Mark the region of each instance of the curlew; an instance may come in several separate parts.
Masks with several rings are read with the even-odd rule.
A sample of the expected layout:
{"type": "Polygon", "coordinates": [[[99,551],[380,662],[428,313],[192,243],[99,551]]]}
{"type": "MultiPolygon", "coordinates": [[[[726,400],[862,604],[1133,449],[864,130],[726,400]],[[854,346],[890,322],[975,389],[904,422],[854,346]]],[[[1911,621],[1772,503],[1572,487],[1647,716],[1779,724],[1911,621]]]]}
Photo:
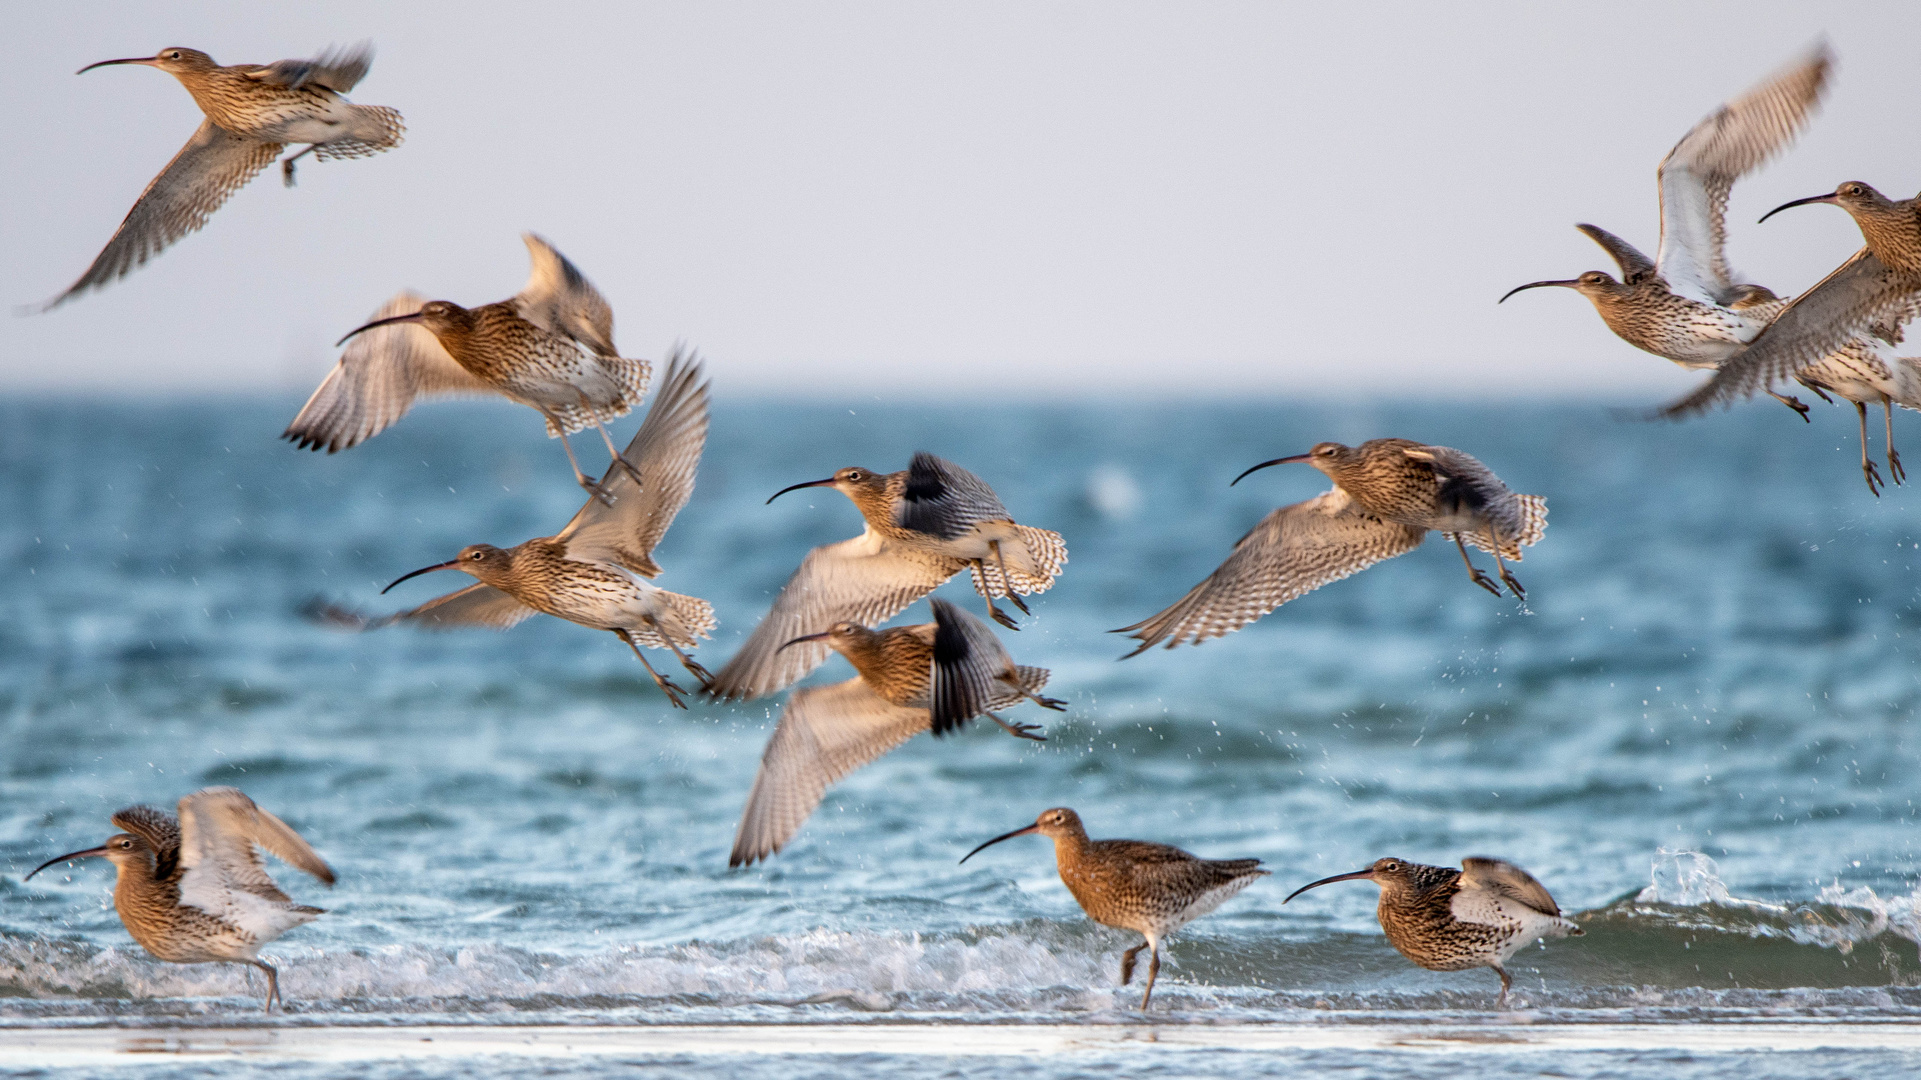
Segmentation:
{"type": "Polygon", "coordinates": [[[716,627],[711,605],[699,598],[666,591],[651,583],[663,571],[651,554],[691,494],[708,427],[708,390],[698,361],[675,354],[645,420],[617,465],[610,466],[599,487],[614,500],[611,506],[592,496],[561,532],[504,549],[482,543],[464,548],[455,559],[407,573],[387,587],[435,570],[458,569],[478,579],[478,583],[390,616],[367,618],[322,605],[312,611],[322,622],[369,630],[402,621],[437,629],[468,626],[510,627],[538,611],[616,635],[630,647],[674,706],[685,708],[679,687],[655,670],[639,646],[672,650],[687,670],[705,685],[711,676],[685,652],[716,627]]]}
{"type": "Polygon", "coordinates": [[[1165,640],[1170,649],[1186,640],[1194,644],[1235,631],[1296,597],[1417,547],[1431,529],[1456,543],[1473,582],[1500,596],[1500,588],[1474,565],[1465,548],[1467,542],[1494,555],[1501,579],[1518,599],[1526,592],[1507,568],[1507,561],[1522,561],[1522,547],[1536,544],[1546,528],[1547,507],[1541,496],[1513,494],[1487,466],[1460,450],[1390,438],[1369,440],[1357,448],[1323,441],[1308,453],[1262,462],[1235,478],[1277,464],[1307,462],[1328,476],[1336,487],[1312,499],[1275,509],[1244,536],[1217,570],[1171,606],[1145,620],[1117,630],[1141,641],[1132,657],[1165,640]]]}
{"type": "Polygon", "coordinates": [[[1120,983],[1130,984],[1137,955],[1144,948],[1150,950],[1150,965],[1140,1008],[1147,1008],[1160,966],[1162,941],[1188,923],[1205,915],[1269,871],[1260,868],[1260,859],[1205,860],[1170,845],[1134,840],[1090,840],[1076,811],[1063,807],[1042,811],[1035,823],[988,840],[963,857],[962,863],[986,847],[1016,837],[1036,833],[1052,838],[1060,877],[1088,917],[1103,925],[1141,933],[1145,940],[1122,954],[1120,983]]]}
{"type": "Polygon", "coordinates": [[[117,280],[186,235],[200,229],[226,200],[278,157],[291,142],[309,144],[282,164],[285,183],[292,186],[295,160],[311,152],[320,160],[362,157],[398,146],[404,131],[400,114],[391,108],[350,104],[343,96],[369,72],[372,48],[364,43],[349,50],[325,53],[311,60],[283,60],[272,64],[219,66],[205,53],[177,46],[150,57],[102,61],[80,70],[116,65],[143,65],[157,68],[179,79],[206,117],[184,147],[150,183],[89,269],[65,291],[39,308],[48,311],[83,291],[117,280]]]}
{"type": "Polygon", "coordinates": [[[1490,967],[1501,977],[1500,1006],[1506,1006],[1512,979],[1503,965],[1520,949],[1541,939],[1583,935],[1585,931],[1566,917],[1546,889],[1523,869],[1499,859],[1463,858],[1461,869],[1423,865],[1394,858],[1381,858],[1365,870],[1333,876],[1309,883],[1288,896],[1284,903],[1317,886],[1348,880],[1370,880],[1381,888],[1377,917],[1391,945],[1411,962],[1430,970],[1453,971],[1490,967]]]}
{"type": "Polygon", "coordinates": [[[825,660],[830,648],[823,640],[812,640],[790,649],[786,645],[845,621],[874,627],[965,569],[971,569],[974,586],[996,621],[1013,629],[1016,625],[993,602],[1003,596],[1025,612],[1020,596],[1048,590],[1066,560],[1066,547],[1059,533],[1017,524],[990,487],[972,472],[923,451],[902,471],[884,475],[861,468],[843,468],[828,479],[793,485],[771,496],[809,487],[831,487],[848,497],[862,513],[866,527],[860,536],[811,550],[747,641],[716,676],[710,691],[721,699],[746,699],[772,693],[798,680],[825,660]]]}
{"type": "Polygon", "coordinates": [[[117,870],[114,905],[128,933],[152,956],[171,963],[227,962],[252,965],[267,975],[266,1011],[279,999],[276,969],[258,958],[259,948],[323,913],[324,909],[294,903],[269,877],[257,849],[263,849],[330,886],[336,881],[332,870],[295,831],[235,788],[211,786],[180,799],[177,818],[153,807],[135,806],[118,811],[110,820],[123,830],[98,847],[66,854],[40,864],[26,879],[58,863],[92,857],[108,858],[117,870]]]}
{"type": "Polygon", "coordinates": [[[750,864],[780,851],[820,803],[828,786],[925,730],[939,737],[984,714],[1012,735],[1042,742],[1035,725],[1009,723],[992,711],[1027,700],[1058,712],[1066,703],[1038,695],[1050,676],[1046,669],[1016,665],[986,624],[940,598],[930,600],[935,622],[876,631],[854,622],[840,622],[826,631],[798,638],[789,644],[820,643],[840,653],[855,667],[858,676],[840,684],[794,690],[767,747],[745,806],[730,857],[730,866],[750,864]]]}
{"type": "Polygon", "coordinates": [[[578,483],[606,502],[612,497],[581,470],[566,436],[589,426],[596,427],[617,467],[623,460],[604,424],[636,408],[645,395],[652,368],[648,361],[620,357],[614,344],[612,308],[580,271],[540,236],[523,234],[532,265],[524,290],[510,299],[469,309],[445,300],[428,301],[410,290],[398,294],[340,342],[354,341],[282,435],[303,449],[336,451],[357,445],[401,419],[419,396],[496,394],[538,410],[546,420],[548,435],[560,439],[578,483]]]}

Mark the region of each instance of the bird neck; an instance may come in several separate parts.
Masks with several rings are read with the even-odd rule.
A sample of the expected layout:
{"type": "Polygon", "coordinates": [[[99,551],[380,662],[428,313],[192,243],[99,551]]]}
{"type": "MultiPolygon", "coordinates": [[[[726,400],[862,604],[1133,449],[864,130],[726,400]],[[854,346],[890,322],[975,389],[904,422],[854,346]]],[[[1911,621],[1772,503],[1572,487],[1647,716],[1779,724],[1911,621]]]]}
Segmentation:
{"type": "Polygon", "coordinates": [[[887,476],[884,483],[868,483],[844,486],[838,489],[854,504],[870,527],[884,534],[898,534],[902,531],[895,518],[904,496],[905,472],[887,476]]]}
{"type": "Polygon", "coordinates": [[[147,853],[142,857],[116,861],[117,878],[114,893],[115,906],[125,920],[137,917],[140,913],[170,909],[178,904],[178,885],[176,880],[157,880],[155,874],[156,864],[152,853],[147,853]]]}
{"type": "Polygon", "coordinates": [[[1917,217],[1917,200],[1904,200],[1899,202],[1879,201],[1857,207],[1849,207],[1862,233],[1867,247],[1883,263],[1892,268],[1910,271],[1921,270],[1921,218],[1917,217]]]}
{"type": "Polygon", "coordinates": [[[1090,841],[1083,829],[1075,828],[1052,834],[1057,862],[1057,867],[1064,881],[1071,882],[1089,853],[1090,841]]]}

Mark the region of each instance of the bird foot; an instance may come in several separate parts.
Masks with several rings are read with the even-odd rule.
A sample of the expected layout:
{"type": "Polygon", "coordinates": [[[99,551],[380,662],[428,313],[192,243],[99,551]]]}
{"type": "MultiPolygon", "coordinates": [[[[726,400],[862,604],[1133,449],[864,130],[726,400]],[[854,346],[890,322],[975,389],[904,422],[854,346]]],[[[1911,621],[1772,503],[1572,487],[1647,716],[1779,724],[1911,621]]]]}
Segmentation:
{"type": "Polygon", "coordinates": [[[1794,396],[1790,395],[1782,398],[1783,403],[1795,411],[1807,423],[1811,423],[1811,407],[1794,396]]]}
{"type": "Polygon", "coordinates": [[[1508,587],[1517,599],[1525,600],[1526,594],[1525,590],[1509,571],[1503,568],[1500,573],[1500,578],[1508,587]]]}
{"type": "Polygon", "coordinates": [[[711,692],[714,682],[712,674],[701,664],[689,657],[682,656],[681,660],[685,669],[699,681],[703,692],[711,692]]]}
{"type": "Polygon", "coordinates": [[[1017,631],[1021,629],[1017,623],[990,601],[988,605],[989,612],[994,621],[1009,629],[1017,631]]]}
{"type": "Polygon", "coordinates": [[[684,710],[688,708],[683,697],[684,691],[670,679],[656,674],[655,681],[663,693],[674,707],[684,710]]]}
{"type": "Polygon", "coordinates": [[[1901,464],[1899,454],[1890,447],[1887,457],[1889,469],[1889,474],[1895,484],[1899,485],[1905,482],[1905,470],[1901,464]]]}
{"type": "Polygon", "coordinates": [[[1878,470],[1873,462],[1864,460],[1862,468],[1868,486],[1871,492],[1878,498],[1885,483],[1880,476],[1878,470]]]}
{"type": "Polygon", "coordinates": [[[1055,711],[1065,711],[1068,703],[1062,699],[1040,696],[1036,696],[1032,698],[1038,706],[1055,711]]]}
{"type": "Polygon", "coordinates": [[[283,183],[285,187],[290,188],[295,187],[295,167],[292,160],[288,160],[283,163],[282,171],[283,173],[283,183]]]}
{"type": "Polygon", "coordinates": [[[1010,723],[993,713],[989,712],[985,714],[1011,735],[1020,738],[1043,742],[1047,741],[1045,737],[1034,733],[1043,730],[1041,725],[1021,723],[1010,723]]]}
{"type": "Polygon", "coordinates": [[[1480,569],[1471,567],[1471,581],[1498,597],[1502,595],[1501,588],[1480,569]]]}
{"type": "Polygon", "coordinates": [[[590,493],[605,506],[612,507],[616,501],[615,497],[604,489],[599,483],[582,474],[577,474],[577,481],[581,487],[590,493]]]}
{"type": "Polygon", "coordinates": [[[1018,609],[1022,614],[1031,615],[1031,611],[1020,596],[1010,590],[1004,594],[1006,599],[1018,609]]]}

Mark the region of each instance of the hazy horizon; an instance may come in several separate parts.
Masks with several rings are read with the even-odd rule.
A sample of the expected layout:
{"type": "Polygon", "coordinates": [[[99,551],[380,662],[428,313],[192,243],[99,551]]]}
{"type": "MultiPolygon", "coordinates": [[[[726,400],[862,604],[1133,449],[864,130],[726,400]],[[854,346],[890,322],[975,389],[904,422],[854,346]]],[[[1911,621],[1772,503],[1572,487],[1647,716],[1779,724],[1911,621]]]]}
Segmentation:
{"type": "Polygon", "coordinates": [[[571,257],[611,300],[624,353],[655,358],[677,339],[700,348],[723,391],[752,395],[1065,398],[1512,397],[1661,402],[1700,378],[1615,340],[1580,297],[1556,289],[1494,303],[1512,285],[1612,266],[1572,225],[1594,221],[1653,251],[1658,236],[1654,165],[1691,124],[1827,36],[1840,60],[1829,98],[1798,145],[1734,190],[1729,222],[1736,271],[1785,293],[1807,288],[1860,245],[1844,213],[1818,207],[1753,224],[1771,206],[1857,178],[1905,195],[1921,178],[1885,119],[1913,85],[1902,25],[1921,26],[1912,7],[1853,8],[1845,24],[1790,3],[1703,5],[1646,19],[1490,5],[1355,13],[1246,4],[650,5],[553,7],[531,23],[489,4],[400,9],[352,0],[323,9],[232,4],[20,10],[12,20],[24,49],[0,75],[19,152],[0,163],[0,186],[15,207],[0,255],[7,304],[38,303],[73,281],[201,117],[183,88],[161,72],[131,66],[73,75],[83,64],[191,44],[225,63],[266,62],[370,38],[379,53],[353,100],[401,109],[409,127],[406,145],[368,160],[303,163],[297,189],[264,172],[197,232],[123,280],[44,315],[0,318],[0,394],[310,391],[338,355],[331,343],[402,286],[473,305],[508,297],[525,281],[521,230],[538,231],[571,257]]]}

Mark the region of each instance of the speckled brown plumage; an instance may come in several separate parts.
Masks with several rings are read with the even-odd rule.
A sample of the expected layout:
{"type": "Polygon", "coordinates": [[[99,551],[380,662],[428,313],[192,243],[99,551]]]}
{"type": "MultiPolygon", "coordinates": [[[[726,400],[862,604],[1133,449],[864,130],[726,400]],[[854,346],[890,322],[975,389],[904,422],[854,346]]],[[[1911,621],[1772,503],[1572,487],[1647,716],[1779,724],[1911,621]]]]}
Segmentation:
{"type": "Polygon", "coordinates": [[[56,857],[27,874],[27,880],[52,865],[81,858],[104,857],[116,865],[115,908],[132,938],[157,959],[176,963],[227,962],[250,964],[267,974],[267,1011],[279,997],[276,970],[257,958],[259,948],[325,911],[293,902],[267,874],[256,848],[263,848],[331,886],[334,873],[298,834],[234,787],[205,788],[179,800],[179,818],[152,807],[137,806],[118,811],[111,820],[125,832],[112,836],[100,847],[56,857]]]}
{"type": "Polygon", "coordinates": [[[165,49],[153,57],[105,61],[88,67],[134,64],[156,67],[176,77],[206,115],[204,122],[180,152],[147,187],[94,263],[72,286],[44,306],[47,310],[82,292],[120,278],[185,235],[200,228],[234,192],[276,159],[288,143],[311,144],[282,165],[287,184],[293,184],[293,162],[308,151],[323,159],[362,157],[398,146],[405,130],[399,113],[389,108],[349,104],[343,97],[370,69],[372,51],[365,45],[309,60],[284,60],[272,64],[219,66],[206,53],[179,47],[165,49]]]}
{"type": "Polygon", "coordinates": [[[1142,948],[1150,949],[1150,966],[1140,1008],[1146,1009],[1160,968],[1161,942],[1187,923],[1207,914],[1268,871],[1260,869],[1260,859],[1205,860],[1170,845],[1134,840],[1090,840],[1076,811],[1063,807],[1043,811],[1034,824],[989,840],[961,859],[962,863],[986,847],[1014,837],[1036,833],[1053,839],[1059,876],[1090,919],[1107,926],[1141,933],[1146,940],[1123,953],[1120,984],[1130,983],[1136,958],[1142,948]]]}
{"type": "Polygon", "coordinates": [[[1496,971],[1503,983],[1499,1003],[1505,1006],[1512,980],[1503,966],[1520,948],[1547,937],[1581,936],[1585,931],[1564,916],[1548,891],[1522,869],[1499,859],[1464,858],[1462,869],[1425,865],[1394,858],[1382,858],[1366,870],[1324,878],[1297,889],[1283,903],[1317,886],[1345,880],[1373,880],[1381,889],[1376,915],[1391,945],[1409,960],[1429,970],[1454,971],[1486,966],[1496,971]]]}
{"type": "Polygon", "coordinates": [[[1321,496],[1274,510],[1243,537],[1216,571],[1172,605],[1145,620],[1117,630],[1142,642],[1129,657],[1165,641],[1167,648],[1226,635],[1300,595],[1417,547],[1430,529],[1455,542],[1474,582],[1499,596],[1501,590],[1467,557],[1466,542],[1495,555],[1501,578],[1518,598],[1526,594],[1505,563],[1522,559],[1522,548],[1540,540],[1546,526],[1546,502],[1538,496],[1512,494],[1492,471],[1464,451],[1393,438],[1371,440],[1358,447],[1323,441],[1306,454],[1264,462],[1247,472],[1282,463],[1306,462],[1328,475],[1337,487],[1321,496]]]}

